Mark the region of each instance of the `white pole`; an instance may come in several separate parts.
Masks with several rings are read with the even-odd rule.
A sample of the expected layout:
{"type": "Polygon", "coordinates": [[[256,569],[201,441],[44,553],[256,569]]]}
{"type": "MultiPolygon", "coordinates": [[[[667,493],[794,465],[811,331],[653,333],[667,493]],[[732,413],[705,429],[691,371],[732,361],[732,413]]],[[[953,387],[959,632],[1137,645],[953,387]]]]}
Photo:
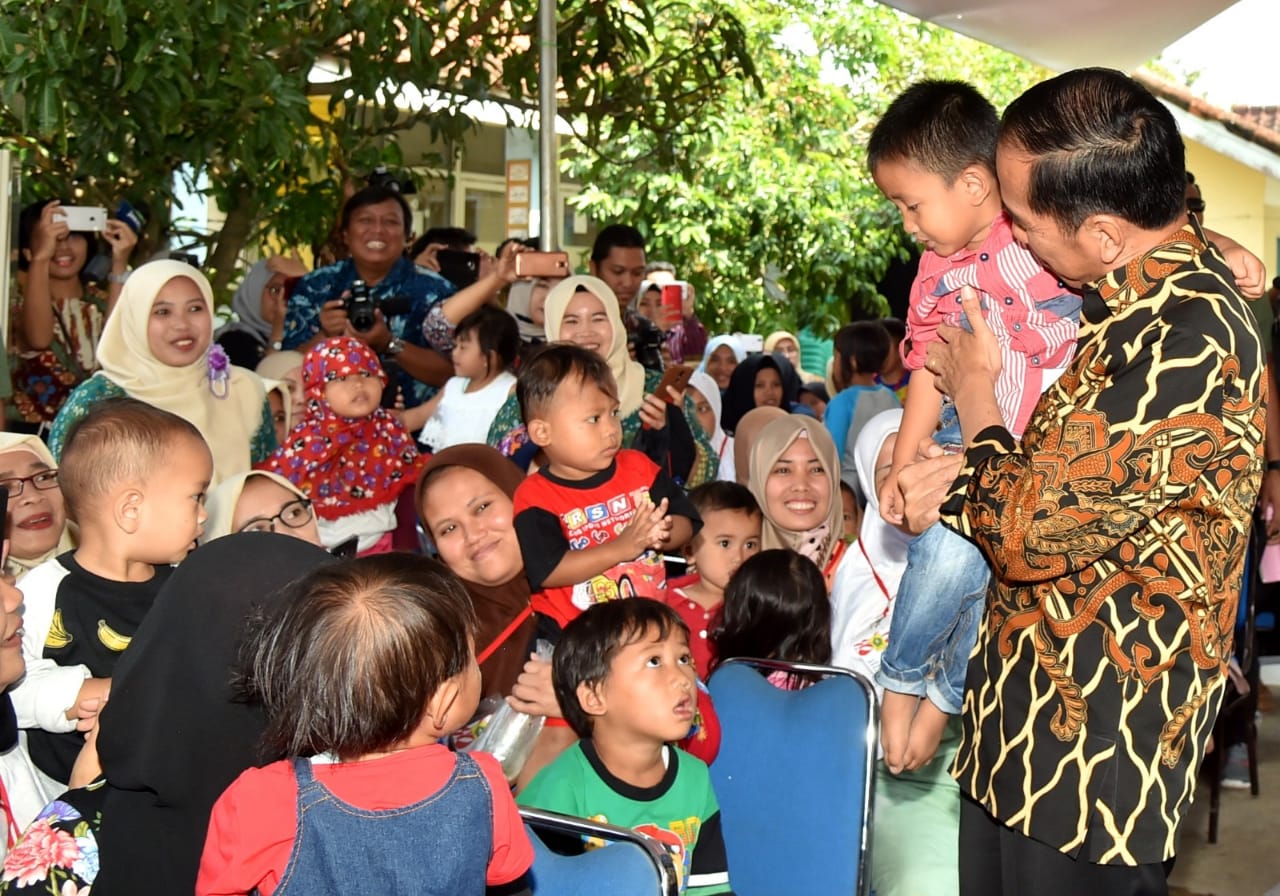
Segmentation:
{"type": "Polygon", "coordinates": [[[556,0],[539,0],[540,65],[539,70],[539,147],[539,187],[541,212],[539,230],[539,243],[541,251],[552,251],[558,247],[560,236],[559,177],[558,172],[558,144],[556,130],[557,107],[556,94],[558,78],[556,0]]]}

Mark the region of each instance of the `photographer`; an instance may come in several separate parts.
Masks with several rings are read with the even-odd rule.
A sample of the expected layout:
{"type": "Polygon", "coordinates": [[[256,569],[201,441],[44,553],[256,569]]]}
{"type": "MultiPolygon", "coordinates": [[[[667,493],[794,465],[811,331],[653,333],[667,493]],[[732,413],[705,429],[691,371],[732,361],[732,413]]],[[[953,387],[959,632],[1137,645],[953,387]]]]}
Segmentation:
{"type": "Polygon", "coordinates": [[[104,223],[102,237],[110,248],[110,269],[105,290],[97,284],[82,281],[82,272],[99,247],[98,235],[91,232],[71,232],[58,200],[43,200],[24,207],[19,220],[19,260],[21,299],[15,304],[11,368],[14,387],[14,411],[18,428],[34,432],[52,421],[72,389],[98,369],[95,351],[105,321],[120,294],[137,236],[127,224],[114,218],[104,223]]]}
{"type": "Polygon", "coordinates": [[[278,348],[304,350],[326,337],[350,336],[361,340],[399,368],[398,382],[406,408],[418,406],[452,375],[452,366],[445,354],[452,348],[452,325],[480,306],[514,276],[509,263],[456,295],[453,285],[438,274],[414,265],[404,254],[410,230],[410,208],[398,189],[381,184],[363,188],[344,203],[339,227],[351,257],[308,274],[300,282],[287,303],[283,341],[278,348]],[[352,287],[362,280],[365,289],[352,287]]]}

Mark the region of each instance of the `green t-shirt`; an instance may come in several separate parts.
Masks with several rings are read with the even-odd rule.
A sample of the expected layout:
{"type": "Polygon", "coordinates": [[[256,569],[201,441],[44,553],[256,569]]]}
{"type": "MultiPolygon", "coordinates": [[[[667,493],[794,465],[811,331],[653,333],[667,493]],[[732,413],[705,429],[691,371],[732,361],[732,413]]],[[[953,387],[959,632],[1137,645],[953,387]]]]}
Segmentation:
{"type": "MultiPolygon", "coordinates": [[[[680,892],[695,896],[731,892],[718,806],[705,763],[674,747],[665,747],[667,767],[663,780],[649,789],[633,786],[611,774],[601,761],[591,740],[583,740],[566,750],[532,780],[517,798],[520,804],[586,818],[642,832],[658,839],[671,851],[680,880],[680,892]]],[[[586,850],[605,845],[599,841],[584,843],[586,850]]]]}

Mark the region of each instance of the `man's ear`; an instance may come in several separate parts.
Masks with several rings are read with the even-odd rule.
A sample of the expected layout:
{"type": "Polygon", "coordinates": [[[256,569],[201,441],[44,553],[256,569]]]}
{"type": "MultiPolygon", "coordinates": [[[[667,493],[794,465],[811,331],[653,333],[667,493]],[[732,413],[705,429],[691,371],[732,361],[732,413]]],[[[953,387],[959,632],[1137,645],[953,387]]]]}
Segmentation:
{"type": "Polygon", "coordinates": [[[1096,256],[1107,271],[1114,268],[1119,259],[1124,256],[1128,229],[1125,223],[1115,216],[1108,214],[1094,214],[1086,219],[1077,235],[1082,238],[1091,253],[1096,252],[1096,256]]]}
{"type": "Polygon", "coordinates": [[[548,422],[544,419],[536,417],[529,421],[526,428],[532,441],[541,448],[545,448],[550,442],[551,428],[548,422]]]}
{"type": "Polygon", "coordinates": [[[995,175],[983,166],[977,165],[970,165],[963,170],[953,184],[963,190],[970,203],[975,206],[981,205],[990,197],[995,186],[995,175]]]}
{"type": "Polygon", "coordinates": [[[113,519],[118,528],[129,534],[134,534],[139,530],[145,497],[141,490],[134,487],[129,487],[109,497],[110,507],[113,519]]]}
{"type": "Polygon", "coordinates": [[[576,691],[579,704],[584,712],[590,716],[603,716],[606,710],[606,702],[601,692],[599,683],[592,685],[584,682],[579,684],[576,691]]]}

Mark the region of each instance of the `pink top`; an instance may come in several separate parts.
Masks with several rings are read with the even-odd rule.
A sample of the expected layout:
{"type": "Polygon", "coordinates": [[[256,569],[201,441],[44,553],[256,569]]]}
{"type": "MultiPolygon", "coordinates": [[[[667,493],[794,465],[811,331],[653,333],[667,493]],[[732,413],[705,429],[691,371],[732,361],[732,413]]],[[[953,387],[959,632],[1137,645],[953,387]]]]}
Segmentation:
{"type": "Polygon", "coordinates": [[[912,290],[907,318],[907,338],[903,345],[903,365],[910,370],[922,369],[928,344],[937,340],[937,329],[942,323],[959,324],[964,318],[959,302],[961,286],[972,286],[981,292],[985,319],[999,342],[1003,367],[995,384],[996,398],[1006,426],[1015,437],[1020,437],[1042,392],[1050,386],[1073,355],[1077,339],[1081,300],[1014,240],[1008,220],[1002,211],[993,222],[990,233],[978,250],[964,250],[946,258],[924,251],[912,290]]]}

